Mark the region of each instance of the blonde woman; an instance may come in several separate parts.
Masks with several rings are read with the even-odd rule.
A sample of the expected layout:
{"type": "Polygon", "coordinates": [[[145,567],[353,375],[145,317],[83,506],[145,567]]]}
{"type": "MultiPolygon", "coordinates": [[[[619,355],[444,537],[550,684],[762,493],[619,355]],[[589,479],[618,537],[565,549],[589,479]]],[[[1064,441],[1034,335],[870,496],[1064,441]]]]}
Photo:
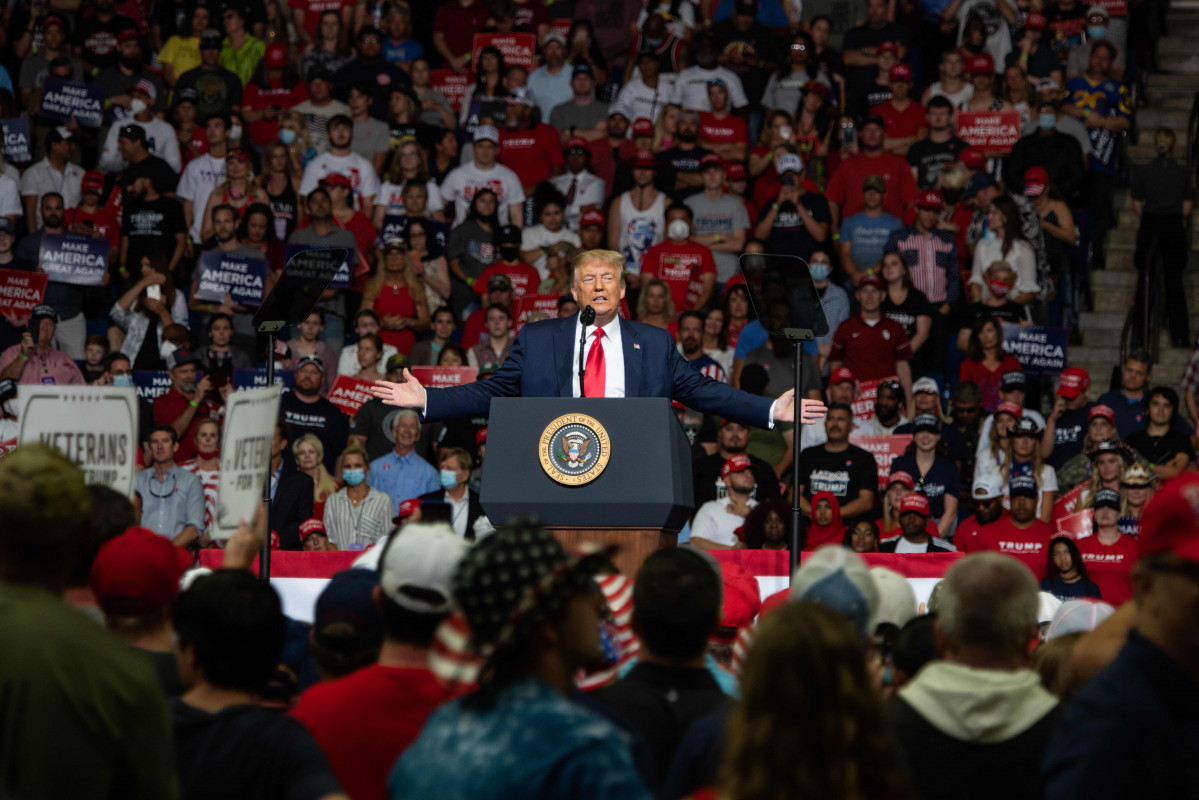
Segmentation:
{"type": "Polygon", "coordinates": [[[678,115],[682,107],[678,104],[668,103],[663,106],[656,122],[653,143],[653,152],[660,152],[671,147],[677,128],[678,115]]]}
{"type": "Polygon", "coordinates": [[[889,476],[887,488],[883,494],[882,517],[879,523],[879,541],[900,536],[902,532],[898,525],[898,508],[901,500],[906,496],[914,492],[915,480],[909,472],[902,470],[896,470],[889,476]]]}
{"type": "Polygon", "coordinates": [[[1039,488],[1037,516],[1047,524],[1052,521],[1054,504],[1058,491],[1056,472],[1053,467],[1043,462],[1040,448],[1041,432],[1036,422],[1029,417],[1022,417],[1013,424],[1008,434],[1009,445],[999,472],[1005,492],[1005,507],[1008,503],[1007,494],[1010,478],[1015,475],[1026,475],[1034,478],[1039,488]]]}
{"type": "Polygon", "coordinates": [[[1138,464],[1134,464],[1127,467],[1121,477],[1122,499],[1121,516],[1139,519],[1143,515],[1144,507],[1156,491],[1156,478],[1151,470],[1138,464]]]}
{"type": "Polygon", "coordinates": [[[791,114],[784,110],[774,109],[768,114],[757,145],[750,150],[748,161],[748,171],[751,177],[756,178],[760,176],[769,168],[773,169],[776,148],[783,147],[794,143],[794,121],[791,114]]]}
{"type": "Polygon", "coordinates": [[[646,281],[641,290],[637,307],[637,321],[665,329],[675,320],[676,315],[669,288],[661,281],[654,278],[646,281]]]}
{"type": "Polygon", "coordinates": [[[279,139],[287,148],[290,162],[293,170],[297,170],[302,174],[304,169],[310,161],[318,155],[317,150],[311,146],[304,117],[297,111],[288,111],[281,117],[279,125],[279,139]]]}
{"type": "Polygon", "coordinates": [[[1018,419],[1023,416],[1023,410],[1013,402],[1005,401],[996,409],[988,442],[981,442],[978,449],[973,480],[976,480],[987,472],[998,473],[1004,463],[1009,442],[1009,431],[1018,419]]]}
{"type": "Polygon", "coordinates": [[[253,203],[270,203],[265,191],[255,185],[248,153],[241,151],[230,151],[226,158],[226,181],[214,188],[207,201],[202,222],[201,237],[205,242],[215,235],[211,213],[214,208],[220,205],[228,205],[239,213],[253,203]]]}
{"type": "Polygon", "coordinates": [[[312,478],[314,486],[314,518],[321,518],[324,503],[327,498],[338,490],[338,485],[323,464],[325,451],[323,443],[315,434],[309,433],[298,438],[292,446],[293,454],[298,470],[312,478]]]}
{"type": "Polygon", "coordinates": [[[373,212],[373,221],[376,228],[382,228],[386,216],[405,216],[406,211],[403,195],[406,184],[414,181],[424,185],[427,191],[427,196],[425,213],[439,222],[445,222],[438,183],[429,178],[426,153],[414,137],[405,136],[400,141],[388,169],[387,180],[383,182],[376,197],[373,212]]]}
{"type": "Polygon", "coordinates": [[[383,263],[365,287],[361,308],[374,310],[380,318],[382,341],[397,348],[398,352],[407,355],[416,340],[416,334],[430,328],[430,312],[424,288],[416,274],[414,257],[406,243],[400,240],[388,241],[383,250],[383,263]]]}
{"type": "Polygon", "coordinates": [[[344,487],[328,497],[321,514],[313,514],[323,520],[330,542],[340,550],[360,549],[375,543],[391,530],[392,504],[387,494],[367,485],[366,480],[370,470],[370,459],[361,444],[351,444],[341,454],[341,464],[344,487]]]}

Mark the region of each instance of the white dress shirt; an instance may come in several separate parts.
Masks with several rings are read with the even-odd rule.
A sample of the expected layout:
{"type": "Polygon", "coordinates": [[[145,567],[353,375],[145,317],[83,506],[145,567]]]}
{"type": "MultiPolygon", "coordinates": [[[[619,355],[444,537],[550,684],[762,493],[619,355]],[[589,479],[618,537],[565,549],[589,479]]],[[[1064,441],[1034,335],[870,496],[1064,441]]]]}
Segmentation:
{"type": "MultiPolygon", "coordinates": [[[[604,353],[605,373],[605,398],[625,397],[625,372],[620,320],[618,316],[603,327],[604,335],[601,344],[604,353]]],[[[578,372],[579,354],[579,340],[582,328],[581,323],[576,316],[572,368],[572,397],[581,397],[581,388],[578,372]]],[[[589,353],[594,339],[593,334],[596,329],[595,325],[587,327],[586,353],[589,353]]]]}

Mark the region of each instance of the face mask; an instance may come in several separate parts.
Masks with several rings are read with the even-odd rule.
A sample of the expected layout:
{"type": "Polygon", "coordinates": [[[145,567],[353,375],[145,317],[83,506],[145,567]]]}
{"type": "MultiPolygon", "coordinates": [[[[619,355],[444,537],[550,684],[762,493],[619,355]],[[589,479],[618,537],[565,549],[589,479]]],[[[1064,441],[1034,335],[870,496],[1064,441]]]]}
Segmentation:
{"type": "Polygon", "coordinates": [[[296,134],[292,129],[283,129],[281,128],[279,132],[279,140],[284,144],[290,145],[295,142],[296,134]]]}
{"type": "Polygon", "coordinates": [[[1051,130],[1056,127],[1056,115],[1052,113],[1041,113],[1038,118],[1038,124],[1041,129],[1046,131],[1051,130]]]}
{"type": "Polygon", "coordinates": [[[455,487],[458,483],[456,471],[450,470],[439,470],[439,481],[442,488],[447,490],[455,487]]]}
{"type": "Polygon", "coordinates": [[[810,277],[817,282],[822,282],[828,279],[831,268],[829,264],[817,262],[813,262],[809,266],[810,277]]]}
{"type": "Polygon", "coordinates": [[[646,44],[654,48],[661,46],[664,40],[661,38],[646,38],[645,41],[646,44]]]}
{"type": "Polygon", "coordinates": [[[355,487],[363,483],[365,479],[365,471],[361,469],[343,469],[342,475],[343,479],[348,486],[355,487]]]}
{"type": "Polygon", "coordinates": [[[134,381],[131,374],[125,374],[121,375],[113,376],[113,386],[118,387],[129,387],[134,385],[134,381]]]}
{"type": "Polygon", "coordinates": [[[997,238],[995,231],[988,229],[983,236],[983,241],[988,244],[991,244],[995,242],[997,238]]]}
{"type": "Polygon", "coordinates": [[[1010,292],[1013,287],[1013,284],[991,280],[987,284],[993,296],[1000,297],[1000,298],[1005,296],[1010,292]]]}
{"type": "Polygon", "coordinates": [[[1089,38],[1096,39],[1106,38],[1107,28],[1102,26],[1092,26],[1087,28],[1087,34],[1089,38]]]}
{"type": "Polygon", "coordinates": [[[667,233],[669,238],[676,241],[683,241],[689,238],[690,234],[690,225],[686,220],[676,219],[670,222],[668,226],[667,233]]]}
{"type": "Polygon", "coordinates": [[[164,340],[160,346],[160,355],[163,360],[166,360],[177,348],[174,344],[167,340],[164,340]]]}
{"type": "Polygon", "coordinates": [[[519,258],[520,252],[520,247],[515,245],[502,245],[499,249],[502,257],[504,260],[513,261],[519,258]]]}
{"type": "Polygon", "coordinates": [[[136,116],[147,110],[148,106],[146,102],[139,98],[133,98],[130,105],[132,114],[136,116]]]}
{"type": "Polygon", "coordinates": [[[241,140],[243,132],[242,126],[235,124],[231,126],[229,133],[229,138],[233,140],[241,140]]]}

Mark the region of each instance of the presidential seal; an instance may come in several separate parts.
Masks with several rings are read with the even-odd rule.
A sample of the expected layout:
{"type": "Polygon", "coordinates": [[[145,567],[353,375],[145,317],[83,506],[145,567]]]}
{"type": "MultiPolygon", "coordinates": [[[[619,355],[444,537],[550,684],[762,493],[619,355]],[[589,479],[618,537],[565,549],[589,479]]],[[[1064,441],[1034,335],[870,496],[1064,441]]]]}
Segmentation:
{"type": "Polygon", "coordinates": [[[606,469],[610,455],[610,438],[605,428],[594,418],[580,414],[567,414],[554,419],[544,430],[539,440],[539,454],[541,465],[548,476],[559,483],[570,486],[582,486],[594,480],[606,469]]]}

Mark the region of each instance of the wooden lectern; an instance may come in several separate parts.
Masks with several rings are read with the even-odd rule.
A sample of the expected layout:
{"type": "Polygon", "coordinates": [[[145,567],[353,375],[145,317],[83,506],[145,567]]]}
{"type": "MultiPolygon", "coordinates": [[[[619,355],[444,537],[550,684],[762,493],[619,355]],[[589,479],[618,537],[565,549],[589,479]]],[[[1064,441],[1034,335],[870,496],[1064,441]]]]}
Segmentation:
{"type": "Polygon", "coordinates": [[[496,398],[491,403],[487,456],[484,466],[481,502],[491,522],[498,527],[513,515],[536,515],[563,545],[570,549],[588,541],[620,546],[615,562],[624,575],[633,579],[642,562],[657,549],[676,545],[677,535],[694,509],[690,444],[667,398],[496,398]]]}

